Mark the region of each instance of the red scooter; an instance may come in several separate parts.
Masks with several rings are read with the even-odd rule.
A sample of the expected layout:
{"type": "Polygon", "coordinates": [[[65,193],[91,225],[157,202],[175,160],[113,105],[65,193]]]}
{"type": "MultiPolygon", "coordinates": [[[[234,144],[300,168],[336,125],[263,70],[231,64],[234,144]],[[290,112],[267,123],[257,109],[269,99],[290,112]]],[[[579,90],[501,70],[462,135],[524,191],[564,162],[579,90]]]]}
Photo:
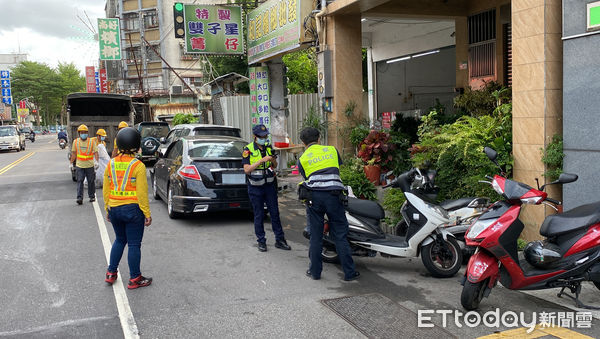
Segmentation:
{"type": "MultiPolygon", "coordinates": [[[[543,190],[546,185],[536,189],[522,183],[507,179],[496,174],[493,178],[486,175],[495,191],[502,195],[505,200],[497,201],[472,224],[465,238],[467,246],[477,246],[475,253],[470,259],[462,284],[461,305],[468,310],[477,309],[481,300],[489,294],[498,281],[507,288],[529,290],[552,288],[562,288],[557,297],[564,295],[574,300],[578,307],[598,309],[582,303],[579,299],[582,281],[592,281],[600,290],[600,202],[580,206],[563,213],[547,216],[540,228],[540,233],[546,239],[528,243],[521,257],[517,251],[517,240],[524,227],[523,223],[518,219],[523,204],[548,205],[558,210],[559,201],[549,198],[543,190]],[[574,296],[563,293],[567,287],[574,296]]],[[[578,175],[563,173],[559,179],[549,184],[563,184],[576,181],[578,175]]],[[[487,146],[484,151],[489,159],[499,167],[496,161],[497,152],[487,146]]]]}

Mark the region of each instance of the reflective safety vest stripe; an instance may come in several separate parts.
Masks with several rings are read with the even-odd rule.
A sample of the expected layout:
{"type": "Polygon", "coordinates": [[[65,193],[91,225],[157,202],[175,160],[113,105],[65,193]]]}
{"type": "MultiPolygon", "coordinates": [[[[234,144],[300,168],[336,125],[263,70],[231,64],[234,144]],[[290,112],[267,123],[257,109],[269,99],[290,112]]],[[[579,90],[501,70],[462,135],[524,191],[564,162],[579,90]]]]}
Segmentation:
{"type": "MultiPolygon", "coordinates": [[[[123,155],[112,158],[109,164],[110,172],[109,171],[110,189],[109,198],[114,200],[127,201],[133,203],[137,203],[138,201],[136,187],[136,182],[137,178],[131,176],[135,169],[141,162],[133,157],[123,155]]],[[[146,180],[143,178],[139,180],[146,180]]]]}
{"type": "MultiPolygon", "coordinates": [[[[270,183],[274,182],[274,172],[269,170],[272,162],[269,161],[262,164],[248,175],[250,185],[255,186],[260,186],[266,183],[270,183]]],[[[262,155],[260,149],[254,147],[254,143],[252,142],[246,146],[251,153],[249,156],[250,166],[262,159],[262,155]]],[[[272,151],[270,147],[266,146],[266,155],[272,155],[272,151]]]]}
{"type": "Polygon", "coordinates": [[[81,145],[82,141],[79,137],[76,141],[77,159],[83,161],[93,160],[93,147],[94,143],[88,137],[86,145],[86,150],[84,153],[82,149],[81,150],[81,145]]]}
{"type": "Polygon", "coordinates": [[[300,163],[308,180],[303,183],[309,188],[321,190],[338,190],[345,189],[339,174],[339,164],[337,151],[333,146],[313,145],[306,149],[306,150],[300,158],[300,163]]]}

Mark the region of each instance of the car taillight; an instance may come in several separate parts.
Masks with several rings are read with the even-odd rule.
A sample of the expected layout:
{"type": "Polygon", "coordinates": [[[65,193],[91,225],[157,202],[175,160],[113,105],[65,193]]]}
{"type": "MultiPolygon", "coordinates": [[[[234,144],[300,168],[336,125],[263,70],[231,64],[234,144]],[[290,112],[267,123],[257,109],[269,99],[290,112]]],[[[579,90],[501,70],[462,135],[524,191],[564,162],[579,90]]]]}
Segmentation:
{"type": "Polygon", "coordinates": [[[187,165],[189,166],[184,166],[179,169],[178,173],[183,177],[188,179],[199,180],[201,181],[201,178],[195,166],[191,165],[187,165]]]}

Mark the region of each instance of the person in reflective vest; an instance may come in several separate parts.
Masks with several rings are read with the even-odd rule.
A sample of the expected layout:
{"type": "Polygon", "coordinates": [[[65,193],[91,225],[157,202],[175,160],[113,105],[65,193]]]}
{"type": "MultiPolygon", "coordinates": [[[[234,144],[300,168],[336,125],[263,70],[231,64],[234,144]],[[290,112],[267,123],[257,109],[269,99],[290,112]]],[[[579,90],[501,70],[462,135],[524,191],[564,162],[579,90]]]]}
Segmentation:
{"type": "Polygon", "coordinates": [[[301,131],[300,138],[306,148],[298,162],[299,171],[304,179],[301,189],[309,191],[301,196],[308,202],[307,209],[307,220],[310,230],[309,258],[310,262],[306,275],[316,280],[320,279],[322,270],[322,258],[324,223],[324,215],[327,214],[329,226],[329,238],[334,242],[336,251],[340,260],[344,274],[344,281],[350,281],[356,279],[360,274],[356,271],[347,237],[348,231],[348,223],[343,202],[344,186],[340,177],[339,167],[342,163],[339,153],[334,146],[319,145],[320,132],[315,128],[308,127],[301,131]]]}
{"type": "Polygon", "coordinates": [[[108,221],[112,223],[115,234],[115,238],[110,255],[110,260],[105,279],[108,284],[114,283],[118,275],[118,267],[126,244],[128,248],[128,261],[130,277],[127,289],[134,289],[152,284],[152,278],[142,276],[140,268],[141,254],[141,244],[144,232],[144,227],[150,226],[152,222],[149,206],[148,195],[148,190],[145,165],[135,158],[135,152],[139,149],[141,141],[140,135],[135,129],[127,127],[118,132],[116,139],[116,144],[119,149],[119,154],[110,161],[105,171],[103,185],[103,194],[108,221]]]}
{"type": "Polygon", "coordinates": [[[83,196],[84,180],[87,179],[89,201],[91,202],[95,201],[95,163],[98,159],[97,143],[92,140],[92,138],[88,138],[88,127],[82,124],[78,128],[79,138],[75,139],[72,146],[72,150],[70,159],[76,170],[77,184],[77,204],[81,205],[83,202],[83,196]]]}
{"type": "MultiPolygon", "coordinates": [[[[115,136],[113,143],[113,150],[111,156],[112,158],[116,157],[119,153],[119,151],[117,143],[117,139],[115,136]]],[[[117,133],[124,128],[128,127],[128,123],[124,121],[121,121],[118,125],[117,133]]]]}
{"type": "Polygon", "coordinates": [[[261,124],[253,127],[254,141],[245,147],[242,154],[242,162],[247,178],[248,194],[253,207],[255,234],[257,238],[258,246],[259,251],[263,252],[267,251],[266,239],[264,228],[264,208],[265,202],[271,218],[272,228],[275,235],[275,247],[285,250],[291,250],[291,247],[287,244],[280,220],[278,207],[277,192],[274,169],[277,165],[276,159],[267,141],[269,132],[265,125],[261,124]]]}

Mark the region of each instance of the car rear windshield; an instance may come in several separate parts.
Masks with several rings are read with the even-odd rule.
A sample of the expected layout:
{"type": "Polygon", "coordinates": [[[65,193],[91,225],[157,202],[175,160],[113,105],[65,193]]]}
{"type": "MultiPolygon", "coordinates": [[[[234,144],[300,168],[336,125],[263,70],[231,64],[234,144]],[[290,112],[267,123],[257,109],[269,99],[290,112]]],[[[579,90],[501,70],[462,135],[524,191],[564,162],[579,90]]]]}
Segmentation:
{"type": "Polygon", "coordinates": [[[195,128],[194,131],[194,135],[216,135],[227,136],[240,137],[240,131],[236,129],[220,128],[195,128]]]}
{"type": "Polygon", "coordinates": [[[188,155],[193,158],[241,158],[244,147],[245,147],[246,143],[241,141],[194,141],[190,143],[188,155]]]}
{"type": "Polygon", "coordinates": [[[169,131],[169,129],[168,125],[142,125],[141,128],[141,138],[152,137],[156,138],[158,139],[162,137],[166,137],[169,131]]]}
{"type": "Polygon", "coordinates": [[[0,137],[11,136],[15,136],[16,134],[16,129],[13,127],[0,127],[0,137]]]}

